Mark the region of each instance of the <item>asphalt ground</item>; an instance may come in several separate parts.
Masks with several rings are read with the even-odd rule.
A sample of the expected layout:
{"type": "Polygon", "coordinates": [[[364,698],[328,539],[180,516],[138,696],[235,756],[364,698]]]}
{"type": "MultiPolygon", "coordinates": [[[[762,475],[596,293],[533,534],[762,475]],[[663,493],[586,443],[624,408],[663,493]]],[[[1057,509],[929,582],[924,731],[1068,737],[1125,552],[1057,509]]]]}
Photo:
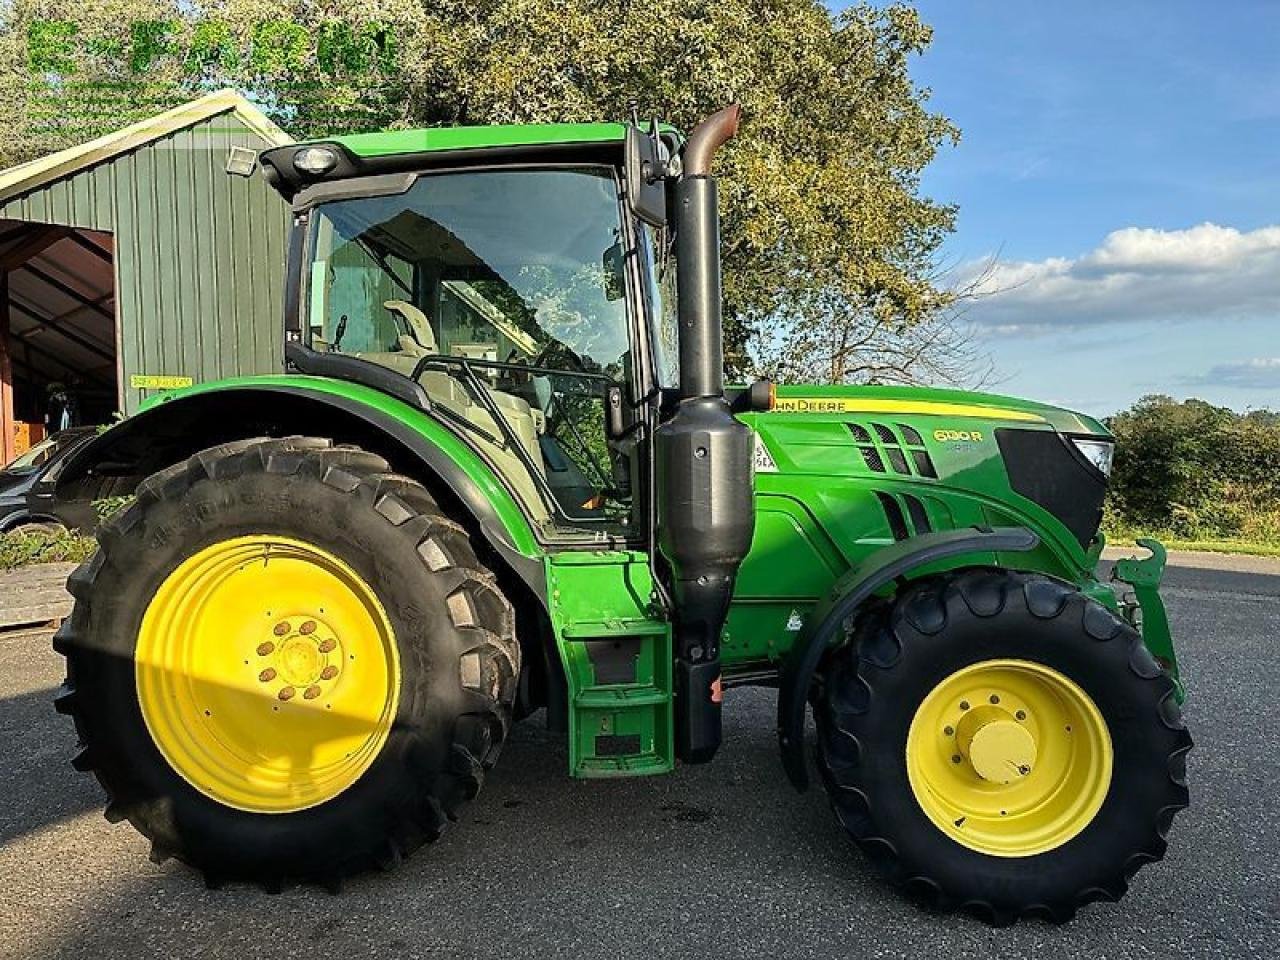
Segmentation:
{"type": "Polygon", "coordinates": [[[785,783],[776,754],[771,691],[733,689],[726,700],[726,742],[715,764],[650,780],[576,782],[567,777],[565,749],[533,723],[521,724],[481,796],[447,835],[393,872],[353,880],[340,896],[302,887],[272,896],[247,886],[208,892],[196,874],[177,863],[151,864],[144,841],[126,824],[111,826],[102,818],[99,786],[70,767],[75,735],[50,704],[63,670],[44,633],[0,638],[0,957],[356,958],[361,957],[771,957],[1102,958],[1273,957],[1280,955],[1280,663],[1280,561],[1183,557],[1168,571],[1166,596],[1190,693],[1186,714],[1197,744],[1188,761],[1194,801],[1175,823],[1167,858],[1141,871],[1122,903],[1092,905],[1064,928],[1033,921],[996,931],[964,916],[932,916],[883,885],[836,824],[819,789],[799,796],[785,783]]]}

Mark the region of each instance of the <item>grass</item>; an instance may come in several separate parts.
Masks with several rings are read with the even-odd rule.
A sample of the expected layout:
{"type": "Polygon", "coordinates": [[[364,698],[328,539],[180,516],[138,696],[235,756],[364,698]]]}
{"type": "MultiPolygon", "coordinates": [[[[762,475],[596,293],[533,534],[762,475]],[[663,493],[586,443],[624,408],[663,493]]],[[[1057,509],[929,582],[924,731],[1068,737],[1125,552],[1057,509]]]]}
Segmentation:
{"type": "Polygon", "coordinates": [[[81,562],[91,556],[97,545],[93,537],[63,530],[56,533],[41,532],[0,534],[0,570],[8,570],[35,564],[61,562],[81,562]]]}
{"type": "Polygon", "coordinates": [[[1280,557],[1280,543],[1228,538],[1185,538],[1168,531],[1151,530],[1140,531],[1124,528],[1104,530],[1108,547],[1134,547],[1137,536],[1150,537],[1158,540],[1169,550],[1204,552],[1271,557],[1280,557]]]}

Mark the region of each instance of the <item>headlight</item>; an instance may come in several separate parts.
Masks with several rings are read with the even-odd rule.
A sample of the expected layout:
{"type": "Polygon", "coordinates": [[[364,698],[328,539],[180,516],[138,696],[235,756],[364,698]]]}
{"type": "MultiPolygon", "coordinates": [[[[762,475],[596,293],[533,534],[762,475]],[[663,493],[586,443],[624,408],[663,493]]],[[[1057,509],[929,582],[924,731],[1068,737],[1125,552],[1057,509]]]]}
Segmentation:
{"type": "Polygon", "coordinates": [[[299,172],[313,176],[320,176],[330,171],[337,165],[338,159],[337,153],[332,149],[325,147],[304,147],[293,154],[293,165],[299,172]]]}
{"type": "Polygon", "coordinates": [[[1078,451],[1104,476],[1109,478],[1111,474],[1114,455],[1114,443],[1110,441],[1072,438],[1073,443],[1078,451]]]}

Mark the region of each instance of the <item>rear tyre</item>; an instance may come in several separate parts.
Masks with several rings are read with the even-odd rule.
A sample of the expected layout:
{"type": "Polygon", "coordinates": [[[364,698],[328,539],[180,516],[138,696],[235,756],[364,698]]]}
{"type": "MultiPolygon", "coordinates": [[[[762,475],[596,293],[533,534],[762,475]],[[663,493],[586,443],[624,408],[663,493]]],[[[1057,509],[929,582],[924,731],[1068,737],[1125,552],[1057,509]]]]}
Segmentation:
{"type": "Polygon", "coordinates": [[[862,616],[853,643],[831,656],[817,700],[818,763],[834,809],[842,824],[887,877],[941,911],[963,908],[995,925],[1031,915],[1065,923],[1085,902],[1120,899],[1138,868],[1163,856],[1172,816],[1188,804],[1184,759],[1191,746],[1170,681],[1129,625],[1067,584],[1036,575],[980,568],[913,584],[901,597],[862,616]]]}
{"type": "Polygon", "coordinates": [[[37,536],[49,539],[54,539],[67,533],[67,528],[61,524],[53,521],[25,521],[10,528],[7,533],[13,536],[37,536]]]}
{"type": "Polygon", "coordinates": [[[291,880],[337,887],[344,877],[375,867],[387,868],[440,832],[477,793],[505,738],[520,665],[512,608],[476,557],[462,528],[445,517],[425,489],[370,453],[312,438],[245,440],[209,449],[151,477],[138,488],[136,501],[99,531],[100,550],[70,578],[76,606],[53,643],[67,659],[67,678],[57,709],[72,716],[83,747],[74,766],[94,773],[108,793],[107,819],[127,819],[152,842],[152,859],[177,858],[203,870],[209,884],[248,879],[275,891],[291,880]]]}

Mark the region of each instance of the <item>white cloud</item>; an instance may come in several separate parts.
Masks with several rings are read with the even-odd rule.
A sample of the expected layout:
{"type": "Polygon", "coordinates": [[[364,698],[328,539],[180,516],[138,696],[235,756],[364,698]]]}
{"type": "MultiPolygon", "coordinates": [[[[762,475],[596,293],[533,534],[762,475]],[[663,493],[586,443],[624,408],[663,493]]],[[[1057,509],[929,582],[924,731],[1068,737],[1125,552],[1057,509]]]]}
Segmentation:
{"type": "Polygon", "coordinates": [[[1099,247],[1078,258],[1055,257],[1037,261],[1002,261],[990,266],[972,262],[957,272],[957,287],[976,283],[975,292],[983,296],[969,306],[968,318],[986,327],[1024,331],[1152,319],[1224,319],[1275,315],[1280,328],[1280,225],[1245,232],[1209,223],[1182,230],[1163,230],[1131,227],[1111,232],[1099,247]]]}
{"type": "Polygon", "coordinates": [[[1192,378],[1187,382],[1198,384],[1253,389],[1275,390],[1280,389],[1280,356],[1279,357],[1256,358],[1243,362],[1216,365],[1200,376],[1192,378]]]}

